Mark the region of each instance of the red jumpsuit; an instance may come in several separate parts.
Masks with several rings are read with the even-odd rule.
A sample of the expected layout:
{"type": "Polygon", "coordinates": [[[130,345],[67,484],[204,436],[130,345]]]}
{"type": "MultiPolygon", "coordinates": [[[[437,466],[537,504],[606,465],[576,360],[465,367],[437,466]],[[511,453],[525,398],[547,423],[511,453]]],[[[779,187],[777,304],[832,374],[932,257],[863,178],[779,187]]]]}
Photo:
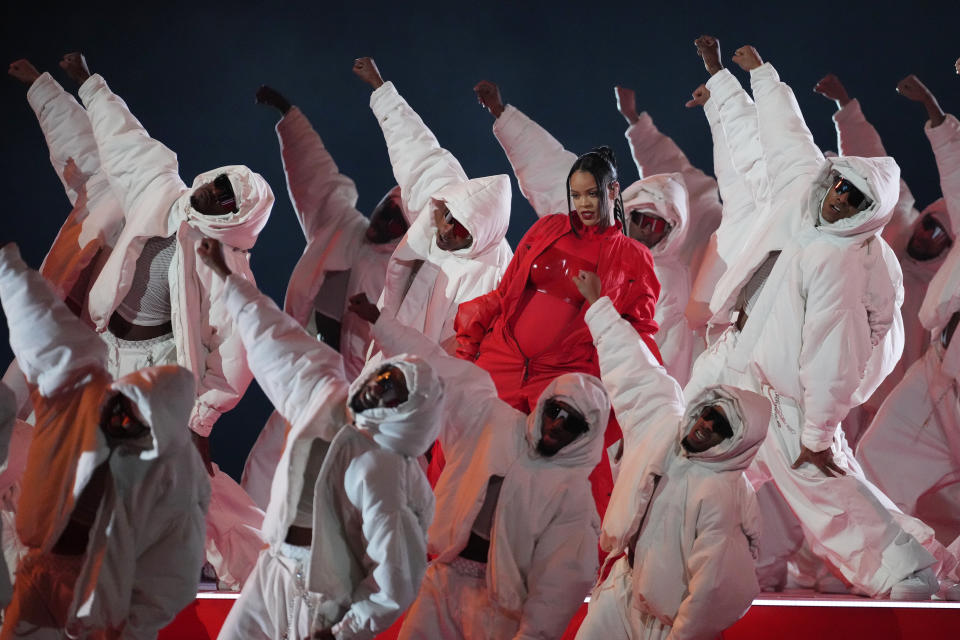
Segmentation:
{"type": "MultiPolygon", "coordinates": [[[[590,333],[583,319],[586,310],[583,299],[570,279],[582,269],[595,271],[601,279],[603,294],[609,296],[620,313],[631,323],[654,354],[659,355],[653,336],[659,328],[653,318],[660,287],[653,268],[653,258],[646,247],[624,235],[619,224],[602,229],[584,227],[575,213],[550,215],[540,218],[524,236],[498,287],[489,293],[459,305],[456,321],[459,357],[474,361],[491,375],[501,398],[519,410],[529,412],[551,380],[566,372],[582,372],[599,376],[598,358],[590,333]]],[[[606,455],[591,476],[598,512],[603,516],[613,483],[606,455]]],[[[612,415],[605,436],[606,447],[620,438],[620,429],[612,415]]]]}

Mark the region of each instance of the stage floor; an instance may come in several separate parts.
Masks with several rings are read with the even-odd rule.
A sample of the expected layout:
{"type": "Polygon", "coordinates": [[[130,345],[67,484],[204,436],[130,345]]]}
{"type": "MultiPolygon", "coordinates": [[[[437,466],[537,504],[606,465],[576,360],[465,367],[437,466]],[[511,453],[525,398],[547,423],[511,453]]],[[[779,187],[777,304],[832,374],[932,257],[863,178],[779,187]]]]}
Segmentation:
{"type": "MultiPolygon", "coordinates": [[[[900,602],[867,599],[854,596],[830,596],[808,591],[791,591],[777,594],[766,594],[755,600],[748,614],[721,636],[727,640],[904,640],[916,638],[926,640],[960,640],[960,602],[900,602]]],[[[238,596],[231,592],[200,593],[195,603],[183,611],[174,622],[160,633],[160,640],[215,640],[222,623],[238,596]]],[[[587,608],[584,603],[563,638],[572,640],[587,608]]],[[[377,640],[390,640],[396,637],[399,624],[379,636],[377,640]]]]}

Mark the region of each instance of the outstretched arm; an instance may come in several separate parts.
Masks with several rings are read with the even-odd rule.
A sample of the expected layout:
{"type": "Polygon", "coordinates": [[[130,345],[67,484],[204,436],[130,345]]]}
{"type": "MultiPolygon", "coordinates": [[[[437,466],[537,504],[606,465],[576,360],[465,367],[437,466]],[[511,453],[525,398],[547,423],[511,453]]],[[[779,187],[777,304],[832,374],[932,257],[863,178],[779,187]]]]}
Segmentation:
{"type": "MultiPolygon", "coordinates": [[[[93,74],[83,80],[79,90],[80,98],[87,110],[99,151],[101,164],[117,196],[126,215],[166,215],[172,202],[187,188],[178,175],[178,164],[176,154],[158,141],[150,137],[143,125],[135,118],[123,100],[113,93],[99,74],[93,74]]],[[[74,65],[79,54],[67,54],[64,59],[65,68],[74,65]]],[[[68,70],[72,77],[80,81],[84,76],[83,71],[68,70]]]]}
{"type": "Polygon", "coordinates": [[[823,156],[805,122],[800,108],[790,87],[781,81],[775,69],[768,63],[763,62],[753,46],[746,45],[737,50],[734,59],[745,70],[750,72],[754,99],[757,106],[758,129],[772,194],[779,193],[796,179],[807,179],[818,170],[823,160],[823,156]]]}
{"type": "Polygon", "coordinates": [[[231,272],[223,259],[221,248],[217,241],[205,238],[198,250],[201,259],[225,281],[223,294],[225,309],[234,322],[236,331],[242,341],[250,368],[264,392],[277,410],[289,422],[295,426],[316,414],[318,402],[337,401],[342,402],[349,384],[343,372],[341,355],[328,346],[310,336],[293,318],[281,311],[269,297],[259,291],[254,284],[231,272]]]}
{"type": "MultiPolygon", "coordinates": [[[[571,167],[577,156],[568,150],[547,131],[512,105],[503,106],[493,126],[494,135],[504,150],[517,178],[521,192],[530,203],[539,217],[568,211],[566,180],[571,167]]],[[[479,99],[493,88],[499,99],[499,90],[496,85],[488,81],[483,81],[475,87],[479,99]]]]}
{"type": "Polygon", "coordinates": [[[359,58],[354,63],[353,72],[375,89],[371,95],[370,106],[383,131],[395,177],[401,189],[404,205],[413,214],[426,213],[425,219],[430,220],[432,213],[429,209],[434,194],[447,185],[464,181],[468,179],[460,164],[449,151],[441,147],[435,136],[411,107],[399,94],[392,82],[384,82],[372,58],[359,58]]]}
{"type": "Polygon", "coordinates": [[[678,418],[683,415],[685,406],[681,387],[667,372],[627,320],[621,317],[609,298],[601,295],[599,277],[589,272],[582,271],[573,280],[590,305],[584,317],[596,344],[602,379],[625,437],[625,445],[630,448],[647,426],[666,413],[675,414],[678,418]]]}
{"type": "Polygon", "coordinates": [[[39,273],[29,268],[22,260],[17,245],[10,243],[0,248],[0,301],[7,319],[11,348],[28,383],[37,386],[41,395],[49,397],[64,389],[83,382],[84,374],[94,371],[101,372],[106,370],[107,347],[101,339],[66,307],[39,273]]]}
{"type": "Polygon", "coordinates": [[[321,138],[303,113],[276,90],[264,85],[257,90],[257,102],[272,106],[284,115],[276,126],[289,195],[299,222],[308,242],[327,244],[338,230],[349,229],[357,236],[363,235],[368,221],[356,208],[358,193],[353,180],[340,172],[333,158],[324,145],[321,138]]]}

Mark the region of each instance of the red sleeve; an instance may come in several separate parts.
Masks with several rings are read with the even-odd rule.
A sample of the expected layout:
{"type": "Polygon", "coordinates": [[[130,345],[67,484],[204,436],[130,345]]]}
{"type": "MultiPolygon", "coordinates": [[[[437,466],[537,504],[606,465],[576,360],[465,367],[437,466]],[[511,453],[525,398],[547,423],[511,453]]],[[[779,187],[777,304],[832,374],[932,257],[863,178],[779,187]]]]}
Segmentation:
{"type": "Polygon", "coordinates": [[[476,359],[480,345],[484,337],[490,329],[495,319],[501,313],[500,292],[496,289],[486,294],[464,302],[459,305],[454,325],[457,342],[456,357],[471,361],[476,359]]]}
{"type": "Polygon", "coordinates": [[[624,296],[617,301],[616,307],[620,313],[635,329],[656,358],[662,365],[662,358],[653,336],[657,333],[659,328],[654,318],[655,308],[660,292],[660,285],[653,268],[653,260],[649,250],[635,252],[631,259],[625,263],[634,265],[634,272],[631,276],[631,282],[624,296]]]}

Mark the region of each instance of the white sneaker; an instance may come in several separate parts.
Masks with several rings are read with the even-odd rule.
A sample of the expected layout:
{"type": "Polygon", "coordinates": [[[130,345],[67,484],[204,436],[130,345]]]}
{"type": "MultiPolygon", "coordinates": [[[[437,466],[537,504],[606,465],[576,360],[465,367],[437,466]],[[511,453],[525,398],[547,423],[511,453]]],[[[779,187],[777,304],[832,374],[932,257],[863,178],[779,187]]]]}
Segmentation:
{"type": "Polygon", "coordinates": [[[934,573],[930,568],[927,568],[916,572],[905,578],[892,587],[889,597],[892,600],[907,601],[918,600],[928,600],[939,591],[939,583],[934,573]]]}

